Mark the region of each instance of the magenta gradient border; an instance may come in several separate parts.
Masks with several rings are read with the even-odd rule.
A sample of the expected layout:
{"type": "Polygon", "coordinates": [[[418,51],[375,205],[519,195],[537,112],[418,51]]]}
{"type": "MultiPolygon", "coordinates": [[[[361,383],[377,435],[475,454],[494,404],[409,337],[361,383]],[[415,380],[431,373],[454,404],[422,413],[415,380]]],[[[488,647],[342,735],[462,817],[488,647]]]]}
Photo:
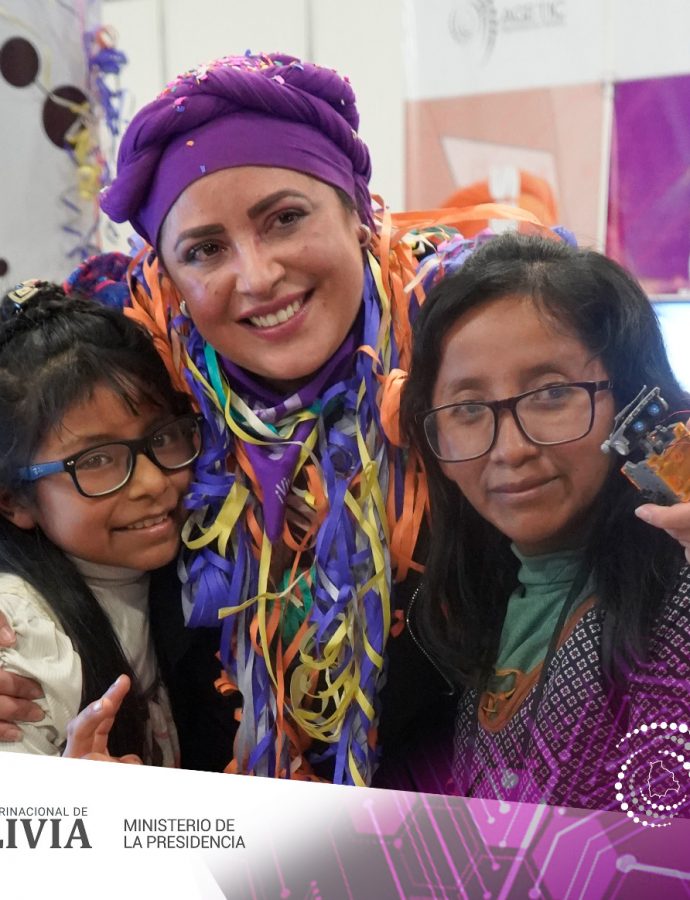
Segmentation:
{"type": "MultiPolygon", "coordinates": [[[[667,828],[647,829],[620,814],[399,792],[335,788],[332,795],[330,826],[304,836],[304,853],[281,854],[279,835],[271,838],[261,870],[248,872],[243,884],[238,883],[236,871],[231,880],[223,874],[221,861],[210,867],[227,898],[308,898],[312,900],[390,898],[417,900],[424,898],[457,898],[509,900],[546,898],[594,900],[598,898],[690,898],[690,820],[673,820],[667,828]]],[[[328,792],[314,796],[321,807],[328,792]]]]}

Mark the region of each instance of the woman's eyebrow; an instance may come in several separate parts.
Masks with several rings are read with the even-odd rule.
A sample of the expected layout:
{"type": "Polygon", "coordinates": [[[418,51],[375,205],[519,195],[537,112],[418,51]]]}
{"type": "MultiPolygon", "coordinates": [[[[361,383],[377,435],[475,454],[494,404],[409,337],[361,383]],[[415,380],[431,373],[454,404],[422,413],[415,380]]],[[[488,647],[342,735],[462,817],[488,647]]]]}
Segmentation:
{"type": "Polygon", "coordinates": [[[466,389],[482,389],[485,385],[485,379],[478,377],[467,376],[467,377],[459,376],[461,377],[455,378],[443,385],[444,392],[454,394],[466,389]]]}
{"type": "Polygon", "coordinates": [[[225,229],[221,224],[208,224],[187,229],[179,234],[174,246],[175,252],[182,242],[189,239],[195,239],[217,235],[223,233],[225,229]]]}
{"type": "Polygon", "coordinates": [[[276,203],[288,197],[298,198],[304,200],[310,199],[301,192],[294,189],[284,189],[275,192],[262,199],[252,206],[247,210],[247,215],[251,220],[260,215],[276,203]]]}
{"type": "MultiPolygon", "coordinates": [[[[538,378],[542,376],[570,377],[566,371],[567,367],[562,361],[550,360],[525,368],[520,374],[526,379],[538,378]]],[[[443,386],[445,393],[455,394],[463,390],[481,390],[487,388],[487,380],[490,380],[490,376],[473,376],[469,375],[455,377],[443,386]]],[[[500,369],[500,364],[497,364],[496,369],[500,369]]]]}
{"type": "MultiPolygon", "coordinates": [[[[248,209],[246,214],[251,220],[256,218],[276,203],[288,197],[309,201],[309,197],[301,192],[293,189],[284,189],[275,192],[262,199],[248,209]]],[[[218,223],[193,227],[185,230],[179,234],[174,245],[175,252],[181,243],[189,239],[196,239],[213,236],[224,233],[225,227],[218,223]]]]}

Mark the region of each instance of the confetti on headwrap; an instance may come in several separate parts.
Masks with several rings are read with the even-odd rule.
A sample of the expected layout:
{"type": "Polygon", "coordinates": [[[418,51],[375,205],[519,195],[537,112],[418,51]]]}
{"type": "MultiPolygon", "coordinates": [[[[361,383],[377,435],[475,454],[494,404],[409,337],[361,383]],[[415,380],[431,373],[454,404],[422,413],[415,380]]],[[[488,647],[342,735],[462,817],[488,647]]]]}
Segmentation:
{"type": "Polygon", "coordinates": [[[281,54],[224,57],[179,76],[157,99],[142,108],[130,123],[119,149],[117,178],[102,194],[101,208],[116,222],[130,221],[139,234],[155,246],[164,216],[184,189],[199,178],[225,168],[246,165],[276,166],[306,173],[343,190],[353,199],[362,220],[371,224],[372,216],[368,182],[371,170],[368,149],[357,133],[359,121],[354,94],[349,82],[334,71],[281,54]]]}

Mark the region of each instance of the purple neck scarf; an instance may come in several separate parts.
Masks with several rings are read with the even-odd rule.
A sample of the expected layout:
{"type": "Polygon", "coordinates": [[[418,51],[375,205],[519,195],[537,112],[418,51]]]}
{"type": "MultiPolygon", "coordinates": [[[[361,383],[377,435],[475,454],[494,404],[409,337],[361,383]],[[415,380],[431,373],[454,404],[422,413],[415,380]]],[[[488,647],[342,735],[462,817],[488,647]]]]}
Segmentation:
{"type": "MultiPolygon", "coordinates": [[[[273,544],[280,538],[283,526],[286,500],[302,445],[317,424],[321,405],[319,399],[327,389],[351,374],[354,364],[354,352],[358,344],[355,335],[361,328],[360,317],[336,352],[308,383],[286,398],[252,378],[246,371],[228,360],[221,360],[222,367],[230,382],[261,421],[276,428],[275,443],[265,444],[242,443],[261,487],[263,496],[264,528],[269,539],[273,544]],[[296,414],[309,409],[314,410],[315,416],[299,423],[287,440],[280,435],[281,426],[289,425],[296,414]]],[[[250,426],[243,422],[241,427],[251,432],[250,426]]]]}

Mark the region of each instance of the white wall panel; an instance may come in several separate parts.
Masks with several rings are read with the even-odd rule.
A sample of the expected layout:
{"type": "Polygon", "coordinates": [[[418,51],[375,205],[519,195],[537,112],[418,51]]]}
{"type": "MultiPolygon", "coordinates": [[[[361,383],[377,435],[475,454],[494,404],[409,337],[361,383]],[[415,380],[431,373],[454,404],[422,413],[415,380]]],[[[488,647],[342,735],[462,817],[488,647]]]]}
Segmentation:
{"type": "Polygon", "coordinates": [[[636,80],[642,78],[667,76],[690,73],[690,2],[683,0],[611,0],[611,32],[614,37],[612,65],[613,77],[617,80],[636,80]]]}
{"type": "Polygon", "coordinates": [[[370,149],[373,163],[372,190],[381,195],[392,209],[402,209],[404,189],[404,103],[403,28],[402,3],[397,0],[311,0],[314,62],[336,69],[349,77],[356,92],[361,119],[360,132],[370,149]]]}
{"type": "Polygon", "coordinates": [[[305,0],[261,0],[255,3],[244,0],[197,0],[196,4],[185,0],[162,0],[165,13],[165,63],[167,80],[190,67],[223,55],[242,54],[248,49],[254,52],[279,50],[301,57],[305,55],[306,43],[305,0]]]}
{"type": "Polygon", "coordinates": [[[128,61],[122,70],[121,83],[127,92],[124,110],[127,121],[139,107],[154,97],[164,85],[162,26],[162,14],[163,0],[102,0],[102,22],[115,30],[118,48],[126,54],[128,61]]]}

